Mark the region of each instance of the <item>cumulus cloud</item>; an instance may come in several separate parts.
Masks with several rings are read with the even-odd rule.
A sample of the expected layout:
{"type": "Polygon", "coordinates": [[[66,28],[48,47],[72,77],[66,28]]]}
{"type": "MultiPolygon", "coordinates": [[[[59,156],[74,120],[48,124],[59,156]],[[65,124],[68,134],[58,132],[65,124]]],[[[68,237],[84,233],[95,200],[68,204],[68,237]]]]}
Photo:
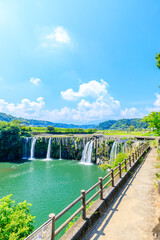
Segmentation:
{"type": "Polygon", "coordinates": [[[68,89],[65,91],[61,91],[61,96],[66,100],[75,100],[79,98],[91,96],[90,97],[96,98],[104,95],[107,94],[107,88],[108,84],[102,79],[101,78],[100,82],[99,82],[95,80],[89,81],[88,83],[84,83],[79,86],[79,88],[78,92],[74,92],[73,89],[68,89]]]}
{"type": "Polygon", "coordinates": [[[108,85],[102,78],[99,82],[95,80],[91,81],[87,83],[80,84],[78,92],[76,92],[72,89],[61,92],[62,97],[66,100],[72,100],[79,99],[79,100],[75,108],[68,107],[64,107],[60,109],[54,109],[50,110],[46,109],[45,104],[43,97],[37,98],[35,102],[28,99],[23,99],[20,103],[16,104],[12,103],[9,103],[2,99],[0,99],[0,112],[8,113],[16,116],[20,116],[26,118],[33,118],[38,119],[49,120],[55,122],[77,123],[78,124],[103,121],[108,119],[129,118],[140,116],[137,109],[133,107],[133,108],[122,110],[121,107],[120,102],[112,97],[108,92],[108,85]]]}
{"type": "Polygon", "coordinates": [[[159,112],[160,110],[160,94],[156,93],[155,96],[156,94],[156,99],[154,103],[153,102],[153,107],[149,108],[147,108],[145,109],[149,112],[154,112],[152,111],[157,112],[159,112]]]}
{"type": "Polygon", "coordinates": [[[38,86],[41,81],[39,78],[37,78],[31,77],[30,80],[30,82],[37,86],[38,86]]]}
{"type": "Polygon", "coordinates": [[[127,109],[129,108],[125,108],[125,110],[121,110],[121,116],[125,118],[133,118],[138,117],[138,110],[134,107],[131,108],[127,109]]]}
{"type": "Polygon", "coordinates": [[[154,102],[154,106],[159,107],[160,107],[160,94],[156,93],[156,97],[157,97],[156,101],[154,102]]]}
{"type": "Polygon", "coordinates": [[[71,43],[71,39],[68,32],[64,27],[60,26],[59,26],[55,28],[50,32],[50,33],[45,36],[42,43],[41,42],[41,47],[57,47],[63,45],[70,45],[71,43]]]}
{"type": "Polygon", "coordinates": [[[12,103],[9,103],[2,99],[0,99],[0,112],[3,112],[11,114],[17,116],[25,117],[27,118],[38,117],[40,116],[43,109],[45,105],[45,102],[43,101],[43,97],[38,97],[36,101],[31,101],[28,99],[22,99],[21,103],[16,104],[12,103]]]}

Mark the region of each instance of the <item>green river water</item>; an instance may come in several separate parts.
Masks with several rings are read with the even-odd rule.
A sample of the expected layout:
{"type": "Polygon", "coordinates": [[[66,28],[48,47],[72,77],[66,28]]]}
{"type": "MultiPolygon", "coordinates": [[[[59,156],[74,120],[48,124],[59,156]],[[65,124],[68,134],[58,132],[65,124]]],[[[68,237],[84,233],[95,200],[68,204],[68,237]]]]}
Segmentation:
{"type": "MultiPolygon", "coordinates": [[[[13,194],[12,199],[16,200],[16,202],[27,200],[27,202],[32,203],[32,207],[30,209],[32,215],[36,216],[35,228],[39,227],[39,226],[45,222],[48,218],[49,213],[53,213],[57,214],[80,195],[80,190],[86,190],[96,183],[98,181],[98,177],[103,177],[106,173],[101,170],[95,165],[83,165],[76,161],[72,160],[55,160],[49,161],[35,160],[33,161],[29,161],[21,164],[13,163],[0,163],[0,198],[6,195],[13,194]]],[[[73,211],[79,207],[78,203],[73,210],[66,214],[66,216],[61,219],[57,223],[57,227],[68,217],[73,213],[73,211]]]]}

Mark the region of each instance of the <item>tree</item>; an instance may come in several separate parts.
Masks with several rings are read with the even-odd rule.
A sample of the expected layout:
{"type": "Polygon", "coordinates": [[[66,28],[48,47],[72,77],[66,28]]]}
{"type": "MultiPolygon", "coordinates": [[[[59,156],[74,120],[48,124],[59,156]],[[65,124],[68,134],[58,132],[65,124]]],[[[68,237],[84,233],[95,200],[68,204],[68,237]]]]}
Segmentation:
{"type": "Polygon", "coordinates": [[[135,129],[135,127],[131,125],[130,127],[130,131],[134,131],[135,129]]]}
{"type": "Polygon", "coordinates": [[[26,202],[26,201],[16,204],[15,201],[11,200],[11,194],[0,199],[0,239],[3,240],[17,240],[21,239],[22,240],[28,236],[30,234],[31,234],[34,228],[34,220],[32,220],[36,217],[31,216],[30,211],[29,213],[29,208],[31,204],[26,202]]]}
{"type": "Polygon", "coordinates": [[[160,112],[151,112],[149,115],[144,117],[143,120],[144,121],[148,123],[149,123],[149,127],[152,128],[153,128],[153,130],[156,134],[160,135],[160,112]]]}
{"type": "Polygon", "coordinates": [[[54,133],[55,131],[54,125],[50,126],[51,125],[47,126],[47,132],[54,133]]]}
{"type": "Polygon", "coordinates": [[[156,65],[160,70],[160,53],[158,54],[157,54],[155,58],[156,60],[156,65]]]}

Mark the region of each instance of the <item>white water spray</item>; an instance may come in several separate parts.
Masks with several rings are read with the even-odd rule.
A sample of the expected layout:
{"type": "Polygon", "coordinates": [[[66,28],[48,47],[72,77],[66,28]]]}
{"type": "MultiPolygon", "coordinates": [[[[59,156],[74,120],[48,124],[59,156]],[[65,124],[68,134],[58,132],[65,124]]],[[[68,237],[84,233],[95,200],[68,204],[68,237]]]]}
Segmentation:
{"type": "Polygon", "coordinates": [[[92,162],[92,155],[93,143],[95,142],[91,141],[88,141],[85,146],[83,151],[82,154],[81,162],[79,163],[83,164],[90,165],[92,164],[91,160],[92,162]]]}
{"type": "Polygon", "coordinates": [[[48,144],[47,155],[46,156],[46,160],[51,160],[51,146],[52,138],[49,138],[48,144]]]}
{"type": "Polygon", "coordinates": [[[35,136],[33,139],[32,137],[31,145],[30,158],[29,160],[34,160],[35,158],[34,159],[35,151],[35,146],[37,138],[35,136]]]}

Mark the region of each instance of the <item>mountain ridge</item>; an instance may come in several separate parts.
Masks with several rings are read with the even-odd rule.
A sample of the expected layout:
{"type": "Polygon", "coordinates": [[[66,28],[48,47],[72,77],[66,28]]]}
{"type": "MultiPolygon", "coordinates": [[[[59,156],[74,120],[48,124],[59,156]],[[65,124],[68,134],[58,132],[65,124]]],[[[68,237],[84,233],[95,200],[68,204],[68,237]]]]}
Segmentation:
{"type": "Polygon", "coordinates": [[[82,129],[96,128],[100,130],[114,129],[116,130],[121,129],[125,129],[129,126],[132,126],[136,128],[137,129],[147,128],[148,127],[148,123],[143,122],[142,119],[138,118],[128,119],[110,120],[107,120],[98,124],[99,125],[91,124],[78,125],[74,124],[58,123],[54,123],[50,121],[39,120],[31,119],[26,119],[19,117],[15,117],[9,114],[3,113],[0,112],[0,121],[3,121],[10,122],[14,120],[18,120],[22,121],[25,125],[29,126],[40,127],[46,127],[50,125],[54,125],[54,127],[61,128],[84,128],[82,129]]]}

